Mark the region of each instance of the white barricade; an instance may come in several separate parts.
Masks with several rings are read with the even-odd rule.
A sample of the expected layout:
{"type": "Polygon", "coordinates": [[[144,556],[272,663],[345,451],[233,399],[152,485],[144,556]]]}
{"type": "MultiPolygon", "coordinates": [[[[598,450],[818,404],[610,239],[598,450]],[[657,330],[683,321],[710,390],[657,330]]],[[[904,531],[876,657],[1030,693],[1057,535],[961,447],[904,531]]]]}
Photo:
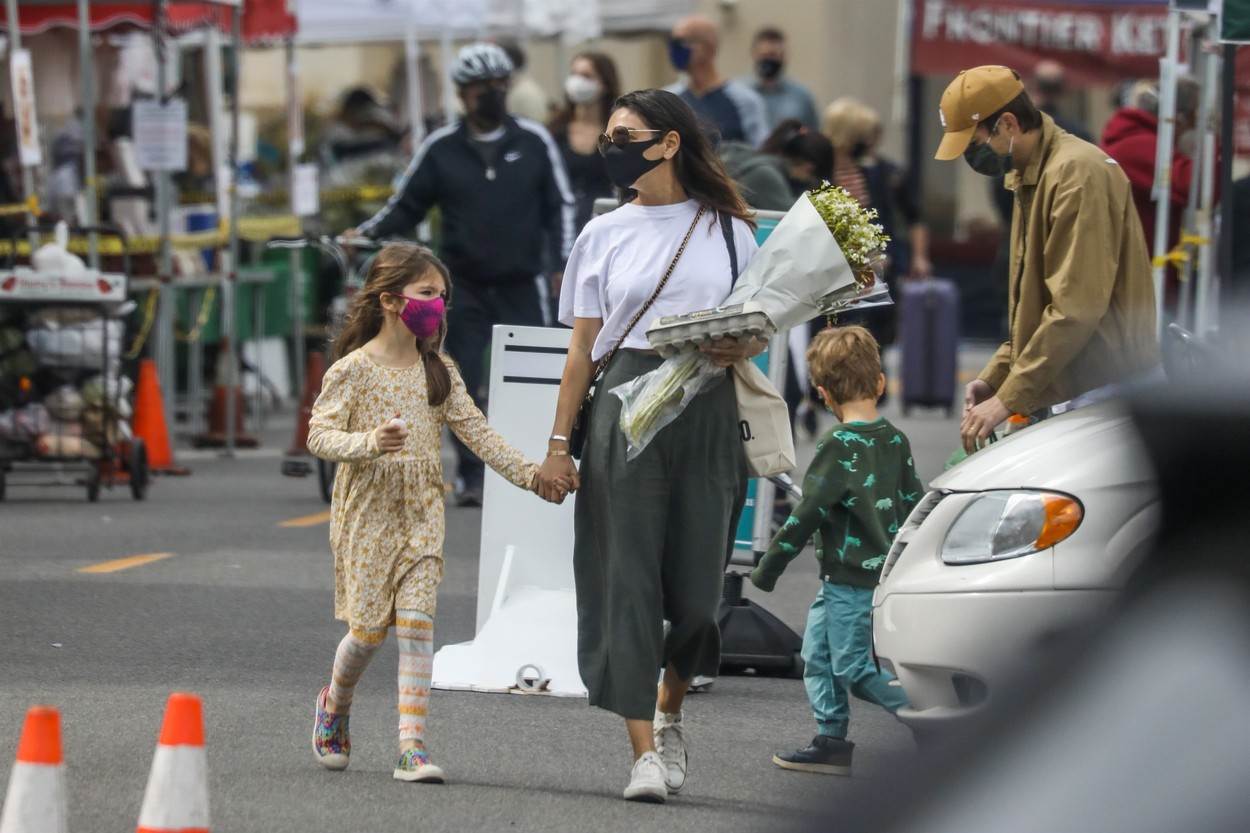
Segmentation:
{"type": "MultiPolygon", "coordinates": [[[[475,640],[445,647],[434,655],[433,687],[443,689],[503,692],[516,690],[572,697],[586,697],[576,662],[577,625],[572,564],[574,497],[557,507],[521,490],[488,469],[484,493],[475,640]]],[[[489,402],[489,424],[530,459],[541,460],[545,455],[571,331],[562,329],[496,326],[493,333],[489,402]]]]}

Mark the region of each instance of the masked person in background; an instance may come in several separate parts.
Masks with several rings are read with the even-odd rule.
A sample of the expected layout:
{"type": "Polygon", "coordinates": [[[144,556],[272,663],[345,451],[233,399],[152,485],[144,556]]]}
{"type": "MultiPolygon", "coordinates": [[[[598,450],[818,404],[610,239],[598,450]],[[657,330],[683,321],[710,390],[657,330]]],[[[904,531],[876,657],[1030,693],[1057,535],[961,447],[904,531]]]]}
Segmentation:
{"type": "MultiPolygon", "coordinates": [[[[380,212],[357,229],[360,235],[379,238],[410,234],[435,204],[441,209],[440,254],[457,283],[456,305],[449,310],[448,352],[458,362],[468,390],[480,407],[484,400],[485,361],[495,324],[540,326],[544,324],[542,276],[545,264],[562,271],[574,238],[575,204],[559,149],[543,125],[507,114],[505,103],[513,67],[505,52],[495,44],[476,43],[461,49],[451,73],[466,114],[464,119],[431,133],[418,150],[394,196],[380,212]]],[[[460,505],[480,506],[484,471],[482,462],[457,440],[460,505]]]]}
{"type": "Polygon", "coordinates": [[[706,133],[714,138],[713,145],[720,141],[740,141],[758,148],[768,134],[765,105],[759,94],[745,84],[724,78],[717,69],[716,60],[719,47],[719,29],[713,21],[701,15],[693,15],[680,19],[672,30],[669,43],[670,62],[677,71],[686,74],[684,78],[666,89],[682,98],[694,111],[706,133]]]}
{"type": "MultiPolygon", "coordinates": [[[[619,77],[616,65],[610,56],[597,52],[584,52],[575,56],[570,63],[570,72],[565,81],[565,105],[550,126],[551,135],[560,149],[568,173],[576,204],[576,232],[580,232],[593,215],[593,204],[597,198],[614,196],[613,186],[608,176],[604,159],[598,151],[598,139],[606,127],[610,106],[620,94],[619,77]]],[[[559,295],[559,287],[554,287],[555,295],[559,295]]]]}
{"type": "Polygon", "coordinates": [[[939,160],[964,159],[975,171],[990,177],[1006,175],[1006,187],[1014,192],[1010,256],[1008,340],[1001,346],[978,379],[968,384],[961,433],[965,449],[971,454],[1011,414],[1058,413],[1114,395],[1118,387],[1145,376],[1158,368],[1155,301],[1150,265],[1128,178],[1116,162],[1095,146],[1064,131],[1034,106],[1017,73],[1003,66],[981,66],[961,73],[947,88],[939,104],[944,136],[935,156],[939,160]]]}
{"type": "Polygon", "coordinates": [[[819,122],[813,96],[806,87],[785,75],[786,59],[786,36],[780,29],[767,27],[757,31],[752,43],[752,56],[755,72],[754,77],[742,81],[758,93],[764,102],[766,111],[766,129],[771,132],[785,121],[796,120],[805,127],[814,131],[819,129],[819,122]]]}

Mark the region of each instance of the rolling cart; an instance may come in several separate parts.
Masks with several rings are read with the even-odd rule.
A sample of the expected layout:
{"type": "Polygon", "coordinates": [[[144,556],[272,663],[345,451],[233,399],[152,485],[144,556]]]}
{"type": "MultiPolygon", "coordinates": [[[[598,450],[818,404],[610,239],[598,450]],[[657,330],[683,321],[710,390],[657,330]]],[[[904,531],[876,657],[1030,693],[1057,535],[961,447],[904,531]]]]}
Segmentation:
{"type": "MultiPolygon", "coordinates": [[[[32,260],[33,266],[16,265],[17,238],[49,230],[50,226],[41,224],[14,231],[9,262],[0,272],[0,501],[5,497],[10,476],[30,474],[20,485],[83,485],[88,501],[97,501],[102,488],[127,485],[135,501],[144,499],[150,482],[146,449],[142,440],[134,437],[130,427],[132,382],[122,371],[129,260],[124,258],[121,274],[88,268],[62,249],[32,260]]],[[[123,236],[121,231],[109,226],[77,227],[76,232],[123,236]]]]}

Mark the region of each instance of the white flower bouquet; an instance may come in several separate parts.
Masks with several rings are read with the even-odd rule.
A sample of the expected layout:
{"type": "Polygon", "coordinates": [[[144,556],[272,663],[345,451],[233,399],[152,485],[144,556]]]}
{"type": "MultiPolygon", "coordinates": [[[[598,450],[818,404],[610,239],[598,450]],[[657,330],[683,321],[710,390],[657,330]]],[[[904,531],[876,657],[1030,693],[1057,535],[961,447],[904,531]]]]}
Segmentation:
{"type": "Polygon", "coordinates": [[[648,329],[648,340],[667,360],[658,368],[610,391],[624,402],[619,423],[628,441],[627,459],[636,458],[658,432],[677,418],[695,396],[726,375],[697,349],[703,344],[725,336],[769,338],[778,330],[787,329],[822,315],[832,316],[845,311],[892,303],[885,285],[875,277],[888,238],[876,220],[877,211],[864,209],[845,189],[827,183],[802,195],[771,233],[720,307],[661,319],[648,329]]]}

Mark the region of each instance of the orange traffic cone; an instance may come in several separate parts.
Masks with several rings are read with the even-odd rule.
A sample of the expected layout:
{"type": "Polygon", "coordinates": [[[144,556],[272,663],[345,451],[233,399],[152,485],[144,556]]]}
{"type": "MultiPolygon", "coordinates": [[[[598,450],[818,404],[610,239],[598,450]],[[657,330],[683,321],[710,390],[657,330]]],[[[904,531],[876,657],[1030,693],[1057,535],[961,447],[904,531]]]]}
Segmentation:
{"type": "Polygon", "coordinates": [[[193,438],[193,444],[198,448],[212,447],[217,448],[226,446],[226,424],[227,396],[234,398],[235,423],[234,442],[236,447],[253,448],[259,444],[256,438],[246,434],[244,424],[245,399],[241,387],[229,388],[229,363],[236,360],[228,339],[222,338],[219,347],[216,366],[216,380],[212,399],[208,413],[208,431],[193,438]]]}
{"type": "Polygon", "coordinates": [[[137,833],[209,833],[209,816],[207,770],[201,699],[194,694],[175,692],[168,699],[158,743],[138,822],[137,833]]]}
{"type": "Polygon", "coordinates": [[[176,464],[172,452],[169,434],[163,408],[163,401],[155,364],[152,359],[141,359],[135,395],[135,405],[132,426],[134,435],[144,441],[150,472],[173,475],[188,475],[191,471],[176,464]]]}
{"type": "Polygon", "coordinates": [[[0,833],[64,833],[68,829],[59,712],[54,707],[34,706],[28,710],[22,732],[3,810],[0,814],[0,833]]]}
{"type": "Polygon", "coordinates": [[[308,453],[307,447],[308,427],[312,408],[319,394],[325,369],[325,354],[319,351],[312,351],[308,355],[304,387],[292,445],[287,452],[287,456],[300,456],[308,453]]]}

